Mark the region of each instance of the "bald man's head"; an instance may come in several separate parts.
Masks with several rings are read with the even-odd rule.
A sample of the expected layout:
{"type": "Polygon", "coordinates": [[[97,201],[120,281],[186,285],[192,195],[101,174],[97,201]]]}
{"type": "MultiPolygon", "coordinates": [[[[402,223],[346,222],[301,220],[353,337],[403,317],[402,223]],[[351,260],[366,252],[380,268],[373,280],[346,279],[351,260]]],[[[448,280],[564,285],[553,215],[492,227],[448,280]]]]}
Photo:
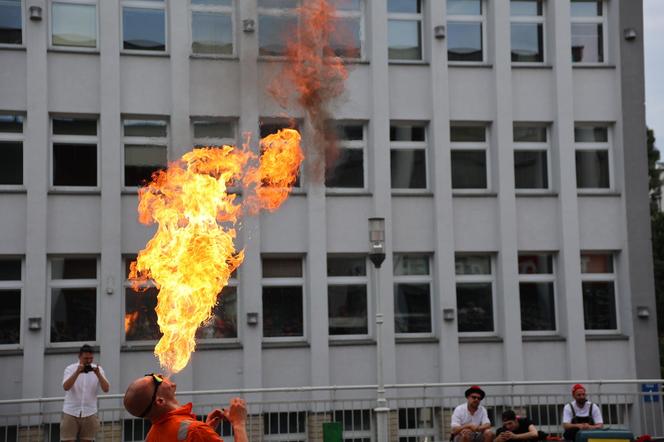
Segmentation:
{"type": "Polygon", "coordinates": [[[142,417],[154,419],[169,411],[178,407],[179,405],[175,397],[176,384],[172,383],[169,378],[163,378],[163,382],[156,382],[151,374],[137,379],[130,384],[124,396],[124,406],[128,412],[137,417],[142,417]]]}
{"type": "Polygon", "coordinates": [[[131,383],[127,389],[124,398],[124,405],[127,411],[134,416],[139,417],[147,409],[150,404],[151,398],[155,387],[151,378],[146,376],[138,379],[131,383]]]}

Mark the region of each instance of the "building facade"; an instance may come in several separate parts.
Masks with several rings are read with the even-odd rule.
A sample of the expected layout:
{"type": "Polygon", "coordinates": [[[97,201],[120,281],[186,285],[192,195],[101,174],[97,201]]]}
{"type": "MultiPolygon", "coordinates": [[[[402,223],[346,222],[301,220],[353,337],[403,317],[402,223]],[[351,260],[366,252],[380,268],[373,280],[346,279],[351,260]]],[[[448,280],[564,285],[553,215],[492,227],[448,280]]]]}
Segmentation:
{"type": "MultiPolygon", "coordinates": [[[[385,383],[654,378],[659,372],[648,206],[641,1],[630,0],[408,0],[396,1],[354,0],[339,3],[338,16],[353,44],[334,46],[350,68],[345,94],[333,103],[334,124],[339,125],[341,156],[323,185],[304,176],[280,211],[244,220],[238,242],[247,256],[222,298],[213,320],[199,331],[199,346],[188,368],[176,376],[181,390],[375,384],[379,366],[385,383]],[[386,260],[378,270],[369,262],[368,218],[385,218],[386,260]],[[377,329],[380,334],[381,365],[377,363],[377,329]]],[[[83,342],[96,345],[113,392],[122,392],[132,379],[159,368],[152,352],[158,333],[154,318],[155,289],[139,295],[127,286],[126,267],[155,231],[137,222],[137,185],[153,171],[196,146],[241,142],[243,132],[255,138],[285,124],[286,114],[307,126],[298,111],[280,109],[265,89],[283,62],[283,30],[296,29],[295,0],[6,0],[0,3],[0,178],[1,399],[61,396],[61,373],[83,342]]]]}

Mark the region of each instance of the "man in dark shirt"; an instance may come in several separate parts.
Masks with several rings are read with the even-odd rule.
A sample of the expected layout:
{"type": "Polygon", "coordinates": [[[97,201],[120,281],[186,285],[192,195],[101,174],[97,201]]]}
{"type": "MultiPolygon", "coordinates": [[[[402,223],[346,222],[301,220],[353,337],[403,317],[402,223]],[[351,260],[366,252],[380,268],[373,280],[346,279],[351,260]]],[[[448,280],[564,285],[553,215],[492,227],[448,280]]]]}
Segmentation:
{"type": "Polygon", "coordinates": [[[538,440],[538,431],[529,419],[522,417],[518,418],[513,410],[507,410],[502,413],[503,426],[497,430],[495,442],[505,442],[509,440],[538,440]]]}

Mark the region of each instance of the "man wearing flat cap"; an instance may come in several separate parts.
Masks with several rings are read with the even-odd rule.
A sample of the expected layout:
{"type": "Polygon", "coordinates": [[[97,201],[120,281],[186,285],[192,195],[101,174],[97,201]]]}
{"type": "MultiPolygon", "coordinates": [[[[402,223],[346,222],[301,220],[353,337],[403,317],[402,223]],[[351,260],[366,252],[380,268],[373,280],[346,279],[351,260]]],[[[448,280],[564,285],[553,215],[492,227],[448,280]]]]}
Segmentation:
{"type": "Polygon", "coordinates": [[[487,411],[480,403],[485,398],[485,393],[479,386],[473,385],[465,391],[465,395],[467,402],[456,407],[452,415],[451,422],[451,430],[453,438],[453,442],[492,442],[494,439],[494,433],[490,431],[491,425],[487,411]]]}
{"type": "Polygon", "coordinates": [[[603,421],[601,411],[599,406],[587,400],[585,387],[580,384],[575,384],[572,388],[573,401],[565,405],[563,409],[563,416],[564,440],[574,440],[579,430],[589,430],[603,428],[603,421]]]}

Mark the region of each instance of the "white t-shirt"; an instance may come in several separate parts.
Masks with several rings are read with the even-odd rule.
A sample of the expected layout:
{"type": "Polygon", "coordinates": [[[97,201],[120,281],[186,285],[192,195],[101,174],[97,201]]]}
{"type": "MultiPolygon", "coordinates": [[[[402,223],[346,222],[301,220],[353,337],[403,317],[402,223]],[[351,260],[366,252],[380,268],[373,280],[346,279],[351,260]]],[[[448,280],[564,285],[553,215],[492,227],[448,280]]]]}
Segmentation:
{"type": "Polygon", "coordinates": [[[469,424],[479,425],[486,424],[490,424],[490,422],[486,409],[480,405],[473,415],[471,414],[466,403],[456,407],[451,418],[451,427],[458,427],[469,424]]]}
{"type": "MultiPolygon", "coordinates": [[[[587,401],[582,408],[579,408],[577,403],[574,401],[571,403],[567,403],[563,410],[563,423],[571,423],[573,416],[571,408],[573,405],[574,409],[574,413],[579,417],[585,417],[589,416],[591,404],[591,402],[587,401]]],[[[599,406],[593,403],[592,408],[592,417],[595,424],[603,423],[601,412],[599,406]]]]}
{"type": "MultiPolygon", "coordinates": [[[[63,412],[76,417],[86,417],[97,413],[97,395],[100,387],[99,380],[94,372],[85,373],[81,372],[71,388],[65,392],[65,397],[63,407],[63,412]]],[[[63,384],[78,369],[79,361],[66,367],[63,376],[63,384]]],[[[103,368],[99,367],[100,374],[105,376],[103,368]]],[[[96,368],[96,363],[92,365],[96,368]]]]}

